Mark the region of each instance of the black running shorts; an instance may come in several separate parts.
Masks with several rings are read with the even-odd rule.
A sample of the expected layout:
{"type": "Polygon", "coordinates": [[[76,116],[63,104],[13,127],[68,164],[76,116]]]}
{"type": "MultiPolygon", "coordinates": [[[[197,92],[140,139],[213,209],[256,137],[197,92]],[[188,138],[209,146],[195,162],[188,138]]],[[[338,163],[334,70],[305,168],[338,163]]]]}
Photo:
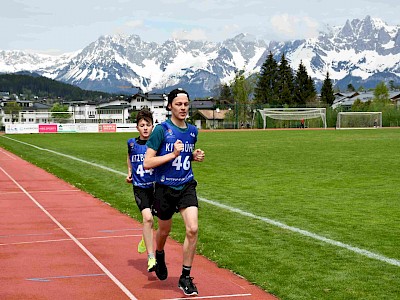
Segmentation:
{"type": "Polygon", "coordinates": [[[154,200],[154,189],[153,187],[149,188],[144,188],[133,186],[133,189],[135,200],[140,211],[141,211],[146,208],[148,208],[152,209],[152,207],[154,200]]]}
{"type": "Polygon", "coordinates": [[[198,207],[198,201],[196,191],[197,182],[194,180],[188,182],[183,189],[179,190],[174,189],[168,186],[157,183],[155,185],[155,189],[153,209],[153,214],[157,216],[161,220],[167,220],[171,219],[173,215],[181,209],[186,208],[192,206],[198,207]]]}

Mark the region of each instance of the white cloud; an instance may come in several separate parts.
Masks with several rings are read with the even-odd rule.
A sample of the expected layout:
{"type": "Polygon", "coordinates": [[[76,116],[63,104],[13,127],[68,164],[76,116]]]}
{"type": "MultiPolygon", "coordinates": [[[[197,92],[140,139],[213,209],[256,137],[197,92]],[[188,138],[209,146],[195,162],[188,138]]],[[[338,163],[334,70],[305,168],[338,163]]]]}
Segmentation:
{"type": "Polygon", "coordinates": [[[198,29],[192,29],[191,31],[183,30],[179,30],[175,31],[172,33],[172,37],[175,39],[184,40],[207,40],[207,36],[204,30],[198,29]]]}
{"type": "Polygon", "coordinates": [[[125,24],[124,25],[130,28],[139,28],[143,27],[144,24],[143,20],[132,20],[125,22],[125,24]]]}
{"type": "Polygon", "coordinates": [[[13,24],[2,31],[0,50],[15,49],[58,49],[68,52],[83,48],[100,36],[117,33],[136,34],[144,40],[161,43],[172,37],[196,40],[203,39],[218,42],[231,38],[240,33],[248,33],[268,41],[280,41],[313,37],[327,26],[343,26],[347,19],[362,19],[369,15],[374,18],[380,18],[390,25],[397,25],[400,2],[396,0],[358,0],[348,1],[304,0],[290,1],[290,6],[286,1],[254,0],[243,1],[237,0],[205,0],[201,1],[179,0],[152,0],[146,1],[116,0],[112,2],[108,0],[85,1],[79,0],[60,1],[48,0],[6,0],[0,10],[0,20],[5,24],[13,24]]]}
{"type": "Polygon", "coordinates": [[[283,38],[293,39],[296,38],[308,38],[316,36],[318,32],[319,23],[307,16],[296,16],[287,14],[273,15],[271,19],[271,24],[274,31],[283,38]]]}

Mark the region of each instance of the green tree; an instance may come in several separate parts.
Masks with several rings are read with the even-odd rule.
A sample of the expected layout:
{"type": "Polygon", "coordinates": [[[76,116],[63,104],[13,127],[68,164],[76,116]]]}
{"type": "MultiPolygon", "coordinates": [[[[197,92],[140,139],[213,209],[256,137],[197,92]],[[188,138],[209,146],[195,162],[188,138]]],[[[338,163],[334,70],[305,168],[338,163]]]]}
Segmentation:
{"type": "Polygon", "coordinates": [[[396,84],[395,86],[394,80],[390,80],[389,83],[389,89],[390,91],[394,91],[396,88],[396,84]]]}
{"type": "Polygon", "coordinates": [[[321,101],[325,103],[330,106],[333,104],[335,98],[334,95],[334,91],[333,91],[331,79],[329,77],[329,72],[327,72],[321,90],[321,101]]]}
{"type": "Polygon", "coordinates": [[[294,78],[292,70],[283,52],[279,65],[278,70],[277,90],[278,88],[278,104],[281,105],[287,104],[289,105],[293,104],[294,84],[294,78]]]}
{"type": "Polygon", "coordinates": [[[373,100],[378,103],[386,104],[390,102],[389,93],[388,89],[384,82],[381,82],[377,84],[374,90],[374,98],[373,100]]]}
{"type": "Polygon", "coordinates": [[[262,66],[260,72],[255,89],[255,98],[254,96],[255,103],[262,104],[266,104],[268,103],[273,105],[277,104],[278,100],[277,93],[278,65],[273,56],[272,52],[270,52],[262,66]]]}
{"type": "Polygon", "coordinates": [[[69,109],[68,105],[64,105],[59,103],[55,103],[52,107],[50,111],[52,112],[51,116],[54,120],[55,122],[64,123],[69,119],[70,119],[72,115],[71,113],[67,113],[69,112],[68,107],[69,109]]]}
{"type": "Polygon", "coordinates": [[[316,94],[316,92],[314,84],[312,78],[309,76],[305,67],[301,61],[300,63],[294,79],[294,95],[295,99],[294,100],[295,103],[303,106],[308,102],[315,98],[316,94]]]}
{"type": "Polygon", "coordinates": [[[251,116],[249,116],[249,112],[251,112],[250,105],[249,106],[250,101],[250,97],[254,89],[253,82],[245,79],[243,72],[236,73],[236,75],[231,85],[232,92],[235,100],[235,108],[236,124],[236,128],[239,128],[239,122],[245,124],[251,116]]]}
{"type": "Polygon", "coordinates": [[[359,92],[365,92],[366,91],[364,87],[363,87],[361,84],[357,90],[359,92]]]}
{"type": "Polygon", "coordinates": [[[351,110],[352,111],[359,112],[366,111],[370,111],[370,109],[371,101],[362,102],[361,100],[357,98],[352,105],[351,110]]]}
{"type": "Polygon", "coordinates": [[[21,110],[21,106],[16,102],[18,101],[11,101],[9,102],[5,102],[5,105],[3,109],[5,114],[11,116],[11,122],[13,123],[18,121],[19,117],[19,113],[21,110]]]}
{"type": "Polygon", "coordinates": [[[347,91],[350,92],[355,92],[356,90],[352,84],[351,83],[347,85],[347,91]]]}
{"type": "Polygon", "coordinates": [[[221,100],[231,100],[233,98],[231,89],[229,85],[225,83],[220,85],[219,96],[218,98],[221,100]]]}
{"type": "Polygon", "coordinates": [[[136,123],[136,119],[137,117],[138,111],[131,111],[130,114],[129,118],[130,118],[131,123],[136,123]]]}

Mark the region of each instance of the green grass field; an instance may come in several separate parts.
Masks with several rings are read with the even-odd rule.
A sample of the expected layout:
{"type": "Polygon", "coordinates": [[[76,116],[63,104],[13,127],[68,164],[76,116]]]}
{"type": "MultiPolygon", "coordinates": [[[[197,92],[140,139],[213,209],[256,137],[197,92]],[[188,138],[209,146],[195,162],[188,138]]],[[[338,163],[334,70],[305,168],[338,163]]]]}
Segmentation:
{"type": "MultiPolygon", "coordinates": [[[[206,160],[193,166],[198,185],[200,229],[198,252],[208,257],[222,267],[232,270],[282,299],[400,299],[400,129],[395,129],[336,131],[332,130],[220,131],[200,132],[198,146],[206,151],[206,160]]],[[[136,219],[140,220],[140,214],[134,202],[131,187],[124,182],[126,170],[126,140],[136,134],[122,133],[111,134],[53,134],[9,135],[0,137],[0,146],[15,153],[106,202],[136,219]],[[58,152],[109,168],[107,170],[58,154],[58,152]]],[[[176,214],[171,237],[179,241],[184,238],[183,226],[180,216],[176,214]]]]}

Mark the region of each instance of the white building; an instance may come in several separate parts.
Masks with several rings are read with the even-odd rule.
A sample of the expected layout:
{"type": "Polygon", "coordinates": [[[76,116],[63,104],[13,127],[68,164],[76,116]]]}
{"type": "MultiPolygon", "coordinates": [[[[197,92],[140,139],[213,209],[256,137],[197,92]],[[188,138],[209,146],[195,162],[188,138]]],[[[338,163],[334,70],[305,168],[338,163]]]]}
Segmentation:
{"type": "MultiPolygon", "coordinates": [[[[109,101],[105,101],[100,103],[96,103],[87,101],[64,101],[62,104],[69,106],[68,110],[70,113],[70,119],[65,119],[65,122],[76,123],[126,123],[135,122],[130,119],[131,112],[139,110],[143,108],[147,108],[153,112],[153,118],[156,124],[166,120],[168,113],[166,110],[167,100],[165,94],[144,94],[140,93],[127,98],[123,97],[109,101]]],[[[7,99],[5,100],[0,100],[0,122],[3,126],[14,123],[29,123],[33,124],[44,123],[50,123],[54,122],[54,114],[50,113],[51,105],[44,104],[31,100],[16,100],[12,101],[7,99]],[[12,115],[6,114],[4,107],[10,102],[16,102],[21,108],[19,113],[12,115]]]]}

